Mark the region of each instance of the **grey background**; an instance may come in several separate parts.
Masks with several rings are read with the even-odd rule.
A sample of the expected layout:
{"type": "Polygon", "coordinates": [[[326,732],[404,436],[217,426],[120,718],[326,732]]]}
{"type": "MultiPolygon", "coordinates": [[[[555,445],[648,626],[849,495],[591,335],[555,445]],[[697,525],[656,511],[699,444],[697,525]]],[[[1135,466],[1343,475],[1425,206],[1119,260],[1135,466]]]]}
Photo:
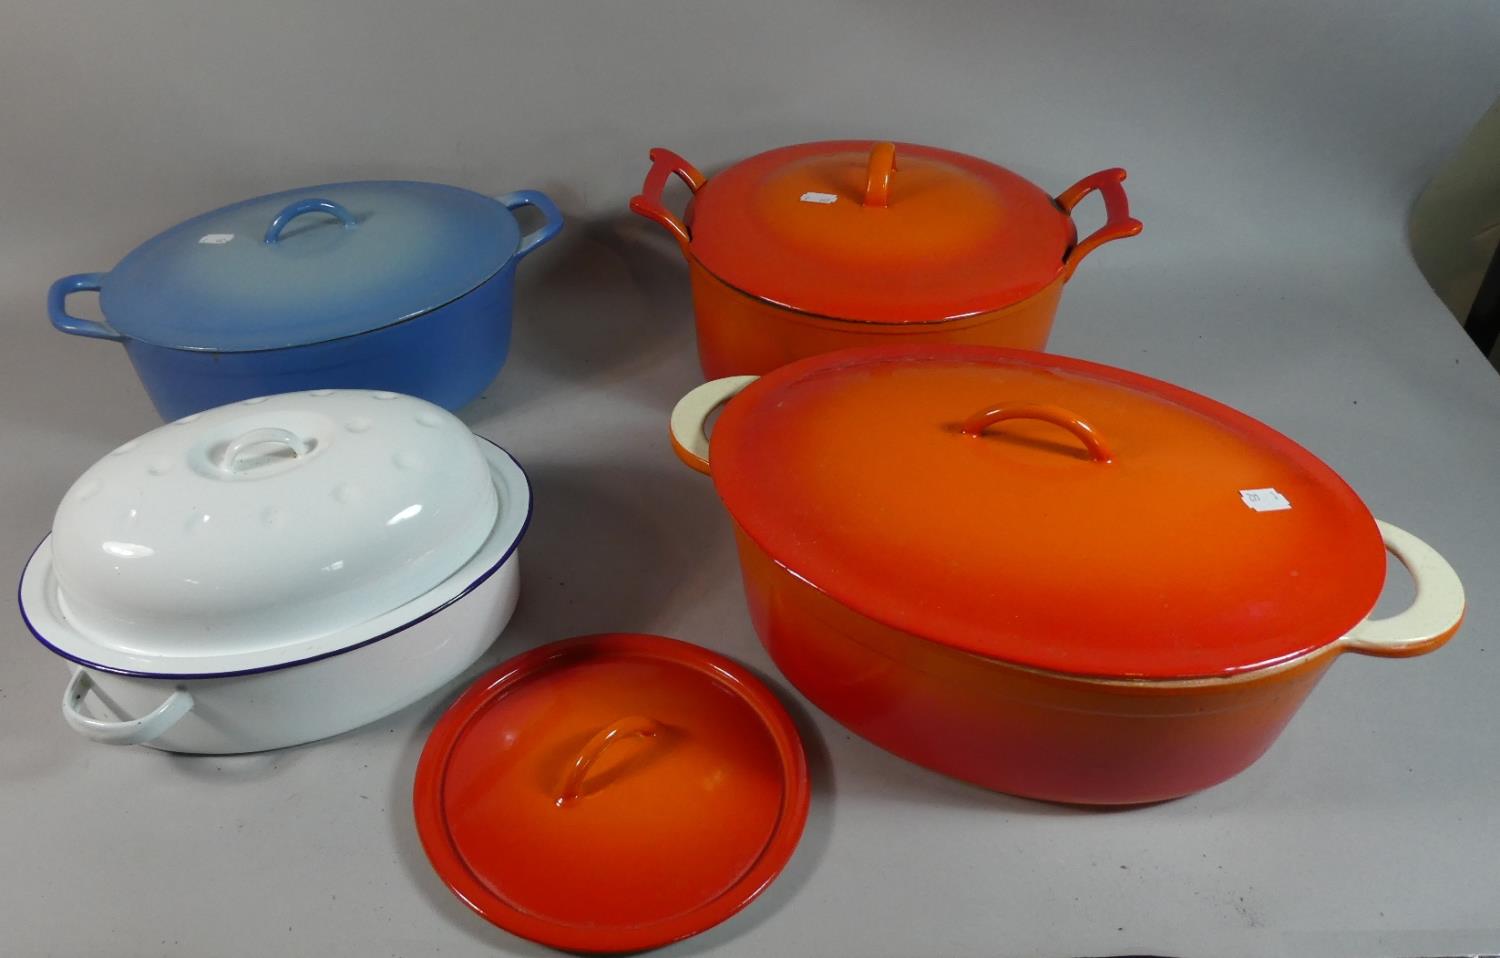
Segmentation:
{"type": "MultiPolygon", "coordinates": [[[[596,630],[658,631],[726,651],[763,672],[799,714],[817,789],[806,837],[783,877],[739,918],[671,950],[673,954],[950,955],[1205,954],[1394,955],[1500,951],[1500,722],[1493,478],[1500,473],[1500,383],[1422,280],[1402,239],[1409,202],[1500,89],[1500,6],[1479,2],[1014,4],[165,2],[146,4],[0,1],[0,580],[13,581],[71,479],[111,447],[158,424],[120,348],[53,333],[42,310],[47,283],[66,272],[107,269],[136,243],[194,213],[257,193],[344,178],[413,176],[491,191],[544,188],[571,218],[562,239],[523,265],[512,363],[464,419],[509,448],[532,473],[538,502],[517,618],[480,667],[547,640],[596,630]],[[1121,164],[1144,236],[1099,250],[1069,286],[1052,347],[1173,380],[1246,410],[1309,446],[1344,475],[1376,511],[1436,544],[1466,577],[1474,609],[1461,637],[1426,659],[1340,661],[1271,753],[1238,779],[1187,800],[1127,812],[1091,813],[989,794],[914,768],[843,732],[781,683],[746,622],[727,522],[707,482],[677,465],[664,438],[669,406],[697,380],[685,271],[664,234],[624,211],[654,145],[668,145],[709,170],[770,146],[829,136],[890,136],[986,155],[1057,191],[1095,169],[1121,164]]],[[[56,713],[66,670],[11,617],[0,636],[0,946],[5,955],[527,954],[541,952],[470,915],[431,874],[410,827],[409,781],[426,731],[459,685],[381,723],[328,743],[260,756],[206,760],[92,745],[71,734],[56,713]]],[[[1411,588],[1397,575],[1383,606],[1397,608],[1411,588]]]]}

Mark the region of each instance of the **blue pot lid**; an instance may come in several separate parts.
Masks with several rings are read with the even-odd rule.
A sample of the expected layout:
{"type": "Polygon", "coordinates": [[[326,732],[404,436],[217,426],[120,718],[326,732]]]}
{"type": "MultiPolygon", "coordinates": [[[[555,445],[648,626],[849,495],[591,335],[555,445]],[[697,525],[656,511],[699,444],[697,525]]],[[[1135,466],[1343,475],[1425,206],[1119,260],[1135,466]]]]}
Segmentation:
{"type": "Polygon", "coordinates": [[[126,337],[163,347],[232,352],[285,348],[343,338],[411,319],[462,297],[504,268],[517,253],[521,233],[509,207],[537,202],[547,212],[551,204],[527,190],[498,200],[461,188],[422,182],[373,181],[320,185],[262,196],[199,215],[162,233],[133,250],[101,281],[100,306],[109,325],[126,337]]]}

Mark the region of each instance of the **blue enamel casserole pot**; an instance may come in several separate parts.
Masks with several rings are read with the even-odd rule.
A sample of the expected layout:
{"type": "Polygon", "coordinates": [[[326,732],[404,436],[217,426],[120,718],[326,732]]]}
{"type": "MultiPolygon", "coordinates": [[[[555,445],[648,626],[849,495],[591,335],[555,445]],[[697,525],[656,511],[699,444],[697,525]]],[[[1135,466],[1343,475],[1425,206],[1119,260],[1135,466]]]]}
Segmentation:
{"type": "Polygon", "coordinates": [[[263,196],[200,215],[160,234],[133,250],[111,272],[77,274],[57,280],[48,292],[51,323],[65,333],[122,342],[158,412],[168,421],[229,402],[264,395],[314,388],[368,388],[412,394],[453,410],[479,395],[499,371],[508,353],[516,264],[562,229],[559,209],[542,193],[523,189],[494,198],[460,188],[421,182],[376,181],[330,184],[263,196]],[[65,298],[79,291],[98,291],[104,323],[68,315],[65,298]],[[545,221],[523,237],[513,210],[533,205],[545,221]]]}

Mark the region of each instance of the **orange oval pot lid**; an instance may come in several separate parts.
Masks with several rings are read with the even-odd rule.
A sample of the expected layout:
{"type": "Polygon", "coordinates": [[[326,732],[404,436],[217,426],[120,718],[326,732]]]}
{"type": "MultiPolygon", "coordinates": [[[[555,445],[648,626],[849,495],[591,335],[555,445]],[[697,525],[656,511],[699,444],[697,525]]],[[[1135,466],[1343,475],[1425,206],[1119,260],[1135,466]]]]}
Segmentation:
{"type": "Polygon", "coordinates": [[[738,912],[770,884],[794,852],[806,819],[810,788],[801,741],[785,709],[767,688],[738,663],[696,646],[657,636],[614,634],[559,641],[513,658],[480,678],[441,718],[426,743],[415,775],[414,810],[422,844],[437,873],[455,894],[488,921],[528,939],[568,951],[618,953],[657,947],[706,930],[738,912]]]}
{"type": "Polygon", "coordinates": [[[1329,467],[1285,436],[1219,402],[1144,376],[1064,357],[982,346],[874,347],[818,356],[783,367],[758,380],[729,402],[712,433],[709,458],[716,487],[735,520],[771,557],[813,586],[874,620],[980,655],[1054,672],[1097,677],[1158,679],[1224,676],[1274,665],[1333,642],[1372,610],[1384,581],[1386,561],[1377,525],[1360,499],[1329,467]]]}
{"type": "Polygon", "coordinates": [[[739,291],[776,304],[825,317],[883,323],[934,322],[1005,307],[1036,293],[1063,274],[1065,256],[1077,236],[1071,220],[1039,186],[1002,167],[968,155],[915,144],[846,140],[793,145],[755,155],[713,176],[695,195],[689,212],[690,250],[706,269],[739,291]]]}

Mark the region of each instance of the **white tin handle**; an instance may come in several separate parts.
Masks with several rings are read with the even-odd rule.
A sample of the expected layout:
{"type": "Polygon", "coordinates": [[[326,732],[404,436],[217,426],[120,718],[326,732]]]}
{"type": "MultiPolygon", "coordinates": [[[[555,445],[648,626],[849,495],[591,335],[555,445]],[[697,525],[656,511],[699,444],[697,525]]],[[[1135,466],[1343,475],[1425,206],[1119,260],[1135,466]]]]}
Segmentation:
{"type": "Polygon", "coordinates": [[[75,671],[65,690],[62,701],[62,710],[65,721],[78,733],[96,742],[113,745],[132,745],[149,743],[164,734],[192,709],[194,703],[192,695],[183,689],[174,690],[156,709],[139,718],[123,720],[102,720],[91,716],[82,711],[82,699],[93,686],[92,678],[86,669],[81,668],[75,671]]]}
{"type": "Polygon", "coordinates": [[[1400,657],[1422,654],[1438,648],[1456,632],[1464,616],[1466,604],[1463,586],[1454,569],[1437,551],[1417,537],[1391,524],[1376,520],[1385,546],[1407,569],[1415,583],[1416,597],[1407,609],[1391,617],[1363,620],[1339,641],[1344,649],[1377,656],[1400,657]]]}

